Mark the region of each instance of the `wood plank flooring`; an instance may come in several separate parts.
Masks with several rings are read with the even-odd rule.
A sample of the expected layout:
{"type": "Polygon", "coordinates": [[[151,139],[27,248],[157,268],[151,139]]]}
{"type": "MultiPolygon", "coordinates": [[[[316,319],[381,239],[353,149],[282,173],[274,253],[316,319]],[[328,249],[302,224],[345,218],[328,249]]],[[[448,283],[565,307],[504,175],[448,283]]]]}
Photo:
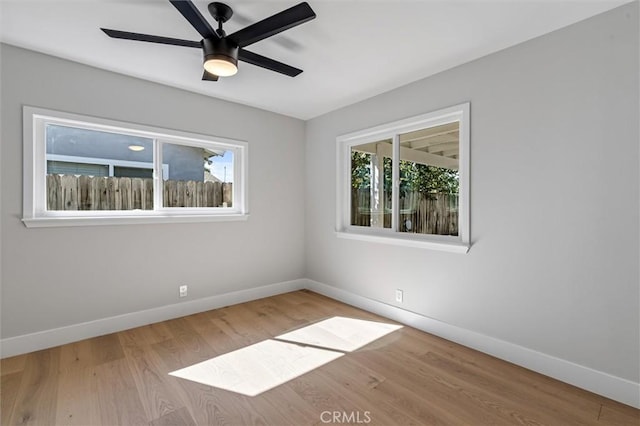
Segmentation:
{"type": "Polygon", "coordinates": [[[335,424],[415,425],[640,425],[640,411],[417,330],[405,327],[317,369],[255,397],[245,396],[170,376],[170,372],[337,315],[368,320],[393,322],[308,291],[298,291],[125,331],[2,360],[0,364],[1,382],[1,425],[312,425],[335,424]]]}

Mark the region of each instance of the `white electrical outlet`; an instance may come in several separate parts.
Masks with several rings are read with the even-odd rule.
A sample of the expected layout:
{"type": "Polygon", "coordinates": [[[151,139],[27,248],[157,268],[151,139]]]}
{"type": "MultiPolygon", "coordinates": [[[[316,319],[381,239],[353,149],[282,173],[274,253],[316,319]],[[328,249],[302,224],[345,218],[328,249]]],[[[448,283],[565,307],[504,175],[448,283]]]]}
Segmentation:
{"type": "Polygon", "coordinates": [[[403,302],[403,290],[400,289],[396,289],[395,296],[395,298],[396,302],[401,303],[403,302]]]}
{"type": "Polygon", "coordinates": [[[179,288],[179,297],[186,297],[187,295],[188,290],[188,286],[186,285],[181,285],[179,288]]]}

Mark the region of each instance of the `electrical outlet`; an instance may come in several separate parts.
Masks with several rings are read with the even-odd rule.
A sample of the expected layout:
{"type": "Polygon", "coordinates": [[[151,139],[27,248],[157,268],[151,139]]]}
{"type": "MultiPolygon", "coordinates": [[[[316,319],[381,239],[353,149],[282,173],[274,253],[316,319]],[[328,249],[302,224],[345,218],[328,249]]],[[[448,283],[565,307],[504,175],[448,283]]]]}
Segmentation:
{"type": "Polygon", "coordinates": [[[186,285],[181,285],[179,288],[179,296],[180,298],[185,297],[187,296],[188,288],[188,286],[186,285]]]}
{"type": "Polygon", "coordinates": [[[395,298],[396,302],[401,303],[403,302],[403,290],[400,289],[396,289],[395,296],[395,298]]]}

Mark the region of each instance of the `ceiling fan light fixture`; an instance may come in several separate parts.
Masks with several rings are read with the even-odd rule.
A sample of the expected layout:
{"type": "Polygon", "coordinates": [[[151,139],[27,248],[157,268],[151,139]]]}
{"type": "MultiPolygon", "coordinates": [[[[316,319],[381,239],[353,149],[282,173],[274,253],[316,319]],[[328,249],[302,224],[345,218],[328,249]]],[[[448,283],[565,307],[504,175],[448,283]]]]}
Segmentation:
{"type": "Polygon", "coordinates": [[[231,76],[237,73],[237,66],[235,63],[231,62],[231,58],[226,57],[222,56],[224,57],[206,59],[204,63],[204,69],[208,72],[215,75],[222,77],[231,76]]]}
{"type": "Polygon", "coordinates": [[[220,39],[216,40],[210,39],[203,39],[204,63],[204,69],[211,74],[212,74],[222,77],[231,76],[237,73],[237,69],[238,47],[230,43],[228,43],[226,39],[220,39]]]}

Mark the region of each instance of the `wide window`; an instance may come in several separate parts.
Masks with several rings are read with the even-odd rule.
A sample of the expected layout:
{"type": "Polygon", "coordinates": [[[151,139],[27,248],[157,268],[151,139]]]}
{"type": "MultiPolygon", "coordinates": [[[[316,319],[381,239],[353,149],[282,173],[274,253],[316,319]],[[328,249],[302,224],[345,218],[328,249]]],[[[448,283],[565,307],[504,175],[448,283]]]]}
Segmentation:
{"type": "Polygon", "coordinates": [[[342,237],[462,252],[468,251],[469,240],[469,103],[338,137],[338,167],[339,175],[337,225],[338,235],[342,237]]]}
{"type": "Polygon", "coordinates": [[[24,223],[28,226],[53,226],[156,222],[229,220],[245,219],[247,215],[246,180],[247,146],[244,142],[221,138],[156,128],[34,108],[24,107],[24,223]]]}

